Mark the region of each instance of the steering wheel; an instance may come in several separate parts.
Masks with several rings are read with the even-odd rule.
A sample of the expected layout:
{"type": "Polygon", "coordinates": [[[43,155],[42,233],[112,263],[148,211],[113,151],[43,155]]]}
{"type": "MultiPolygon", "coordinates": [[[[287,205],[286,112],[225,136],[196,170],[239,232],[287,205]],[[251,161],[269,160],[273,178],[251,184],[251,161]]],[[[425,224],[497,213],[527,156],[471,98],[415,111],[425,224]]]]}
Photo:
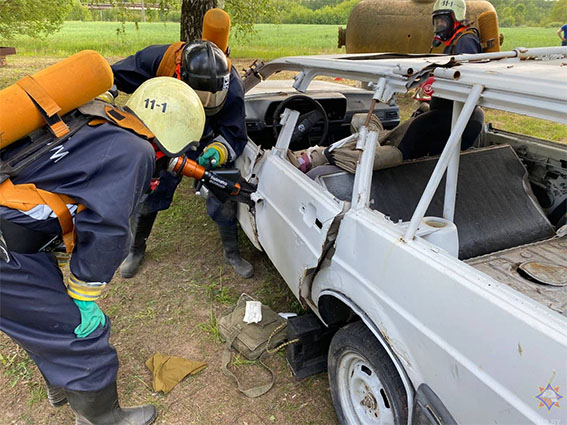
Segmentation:
{"type": "Polygon", "coordinates": [[[293,102],[305,102],[309,104],[310,110],[302,114],[298,117],[297,125],[292,134],[290,142],[290,146],[308,134],[317,123],[322,122],[323,127],[323,131],[316,143],[309,141],[310,146],[323,145],[327,138],[329,125],[329,119],[326,112],[322,106],[317,100],[305,95],[293,95],[281,102],[273,113],[273,127],[274,135],[277,139],[278,135],[277,123],[278,125],[281,113],[293,102]]]}

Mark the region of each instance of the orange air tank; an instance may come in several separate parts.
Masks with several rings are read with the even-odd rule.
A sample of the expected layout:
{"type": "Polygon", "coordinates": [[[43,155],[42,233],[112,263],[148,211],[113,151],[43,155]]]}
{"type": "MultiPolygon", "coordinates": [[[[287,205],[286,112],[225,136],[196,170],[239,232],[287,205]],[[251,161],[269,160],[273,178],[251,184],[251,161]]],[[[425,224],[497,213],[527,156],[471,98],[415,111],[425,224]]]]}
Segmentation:
{"type": "MultiPolygon", "coordinates": [[[[108,62],[97,52],[90,50],[86,50],[75,54],[31,76],[34,90],[42,99],[46,100],[45,104],[50,106],[49,115],[56,113],[61,116],[86,103],[102,93],[110,89],[113,83],[113,74],[108,62]]],[[[29,76],[12,85],[0,90],[0,149],[5,147],[46,124],[41,114],[28,94],[19,84],[25,80],[30,84],[29,76]]]]}
{"type": "Polygon", "coordinates": [[[203,39],[214,43],[225,53],[227,53],[231,24],[229,15],[223,10],[219,8],[208,9],[204,16],[202,36],[203,39]]]}
{"type": "MultiPolygon", "coordinates": [[[[362,0],[353,8],[348,21],[346,29],[339,27],[339,47],[346,45],[346,53],[363,53],[386,52],[409,53],[426,53],[430,50],[433,37],[432,12],[435,0],[362,0]]],[[[478,17],[484,12],[494,12],[490,18],[496,18],[495,8],[488,1],[466,0],[467,9],[466,18],[478,28],[478,17]]],[[[484,38],[489,39],[494,38],[498,39],[498,24],[492,20],[488,26],[495,34],[487,34],[484,38]]],[[[440,53],[444,47],[439,47],[432,52],[440,53]]]]}

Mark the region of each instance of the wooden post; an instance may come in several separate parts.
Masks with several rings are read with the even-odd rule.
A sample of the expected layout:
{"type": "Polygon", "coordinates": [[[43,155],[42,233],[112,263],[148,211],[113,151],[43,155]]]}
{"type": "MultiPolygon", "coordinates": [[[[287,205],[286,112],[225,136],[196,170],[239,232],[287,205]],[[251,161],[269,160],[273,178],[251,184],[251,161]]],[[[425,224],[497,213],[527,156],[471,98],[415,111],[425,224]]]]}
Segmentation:
{"type": "Polygon", "coordinates": [[[16,53],[16,49],[13,47],[0,47],[0,67],[8,66],[7,65],[6,55],[7,56],[16,53]]]}

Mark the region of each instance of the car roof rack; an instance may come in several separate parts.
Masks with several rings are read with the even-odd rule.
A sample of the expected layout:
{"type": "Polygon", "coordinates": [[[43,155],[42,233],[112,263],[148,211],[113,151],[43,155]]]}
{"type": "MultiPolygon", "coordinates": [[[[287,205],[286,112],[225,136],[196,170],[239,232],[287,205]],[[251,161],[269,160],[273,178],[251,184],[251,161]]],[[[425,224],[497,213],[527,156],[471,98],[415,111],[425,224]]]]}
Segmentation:
{"type": "Polygon", "coordinates": [[[324,75],[376,83],[383,78],[385,85],[377,99],[385,104],[397,93],[405,93],[418,85],[432,74],[436,77],[433,88],[438,97],[464,102],[474,85],[481,84],[484,88],[478,104],[484,106],[567,124],[567,91],[557,89],[567,85],[567,71],[565,67],[567,47],[549,47],[545,48],[519,48],[514,51],[450,56],[442,55],[423,55],[361,54],[285,57],[258,66],[243,81],[247,91],[274,73],[282,71],[298,71],[293,87],[304,93],[314,77],[324,75]]]}

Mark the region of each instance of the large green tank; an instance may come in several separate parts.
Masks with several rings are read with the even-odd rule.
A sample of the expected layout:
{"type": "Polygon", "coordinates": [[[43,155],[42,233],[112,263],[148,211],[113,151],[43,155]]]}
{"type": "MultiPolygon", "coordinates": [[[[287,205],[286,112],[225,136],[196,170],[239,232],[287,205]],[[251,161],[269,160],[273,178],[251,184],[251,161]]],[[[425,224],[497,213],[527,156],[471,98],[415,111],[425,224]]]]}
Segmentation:
{"type": "MultiPolygon", "coordinates": [[[[346,29],[339,27],[339,47],[346,45],[346,53],[394,52],[403,53],[429,53],[433,36],[432,13],[435,0],[362,0],[353,8],[348,21],[346,29]]],[[[467,8],[466,18],[476,24],[481,13],[490,11],[495,13],[494,7],[488,1],[466,0],[467,8]]],[[[442,51],[442,47],[433,51],[438,52],[442,51]]],[[[496,35],[498,31],[496,22],[496,35]]]]}

